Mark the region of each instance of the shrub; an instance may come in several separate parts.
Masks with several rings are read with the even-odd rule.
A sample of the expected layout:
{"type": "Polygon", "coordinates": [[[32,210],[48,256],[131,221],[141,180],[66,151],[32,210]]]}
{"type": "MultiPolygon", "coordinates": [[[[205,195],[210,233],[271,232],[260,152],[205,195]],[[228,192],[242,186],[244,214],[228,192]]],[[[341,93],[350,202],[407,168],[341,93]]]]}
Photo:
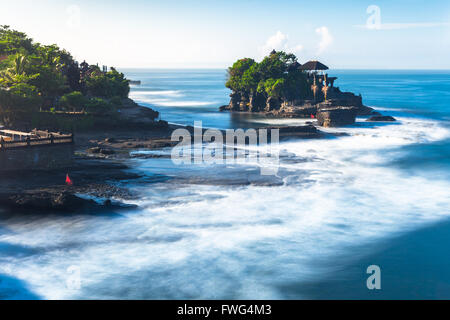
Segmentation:
{"type": "Polygon", "coordinates": [[[60,102],[60,106],[67,110],[76,111],[80,111],[84,109],[85,108],[88,101],[87,98],[80,92],[76,91],[74,92],[68,93],[61,97],[60,102]]]}

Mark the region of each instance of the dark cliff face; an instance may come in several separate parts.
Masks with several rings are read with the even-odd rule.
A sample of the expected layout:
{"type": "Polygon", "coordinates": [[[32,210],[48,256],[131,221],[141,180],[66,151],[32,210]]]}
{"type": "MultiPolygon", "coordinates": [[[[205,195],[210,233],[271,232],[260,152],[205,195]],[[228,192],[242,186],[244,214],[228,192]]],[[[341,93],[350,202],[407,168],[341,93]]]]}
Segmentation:
{"type": "Polygon", "coordinates": [[[372,115],[373,109],[363,105],[362,97],[349,92],[342,92],[337,88],[329,88],[328,95],[326,102],[323,96],[318,95],[315,100],[312,96],[307,99],[297,100],[290,100],[283,98],[270,97],[266,98],[263,94],[253,93],[248,96],[240,93],[234,92],[230,95],[231,99],[229,105],[221,107],[221,111],[256,112],[260,112],[281,117],[288,117],[309,118],[316,115],[319,108],[324,106],[331,107],[354,107],[357,111],[357,115],[372,115]]]}

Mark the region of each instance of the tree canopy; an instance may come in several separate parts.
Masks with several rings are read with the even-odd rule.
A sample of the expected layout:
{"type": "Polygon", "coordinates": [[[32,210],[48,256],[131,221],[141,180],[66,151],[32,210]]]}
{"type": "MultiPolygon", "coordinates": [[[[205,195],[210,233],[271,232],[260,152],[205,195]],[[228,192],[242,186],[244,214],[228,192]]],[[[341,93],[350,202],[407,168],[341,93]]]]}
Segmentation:
{"type": "Polygon", "coordinates": [[[96,65],[91,65],[85,62],[80,64],[72,57],[70,53],[60,48],[56,45],[43,45],[36,43],[24,33],[10,29],[8,26],[0,26],[0,112],[26,112],[55,109],[87,112],[96,106],[95,110],[101,110],[107,111],[107,106],[112,106],[112,100],[115,104],[122,99],[127,98],[130,90],[129,82],[124,75],[113,68],[108,72],[104,72],[96,65]]]}
{"type": "Polygon", "coordinates": [[[269,97],[273,97],[288,100],[299,99],[307,97],[310,90],[307,81],[307,77],[304,71],[297,68],[290,68],[293,64],[297,62],[297,57],[293,54],[282,52],[273,52],[267,56],[259,63],[250,58],[246,58],[238,60],[228,70],[228,79],[225,86],[233,91],[245,96],[249,96],[256,93],[269,97]]]}

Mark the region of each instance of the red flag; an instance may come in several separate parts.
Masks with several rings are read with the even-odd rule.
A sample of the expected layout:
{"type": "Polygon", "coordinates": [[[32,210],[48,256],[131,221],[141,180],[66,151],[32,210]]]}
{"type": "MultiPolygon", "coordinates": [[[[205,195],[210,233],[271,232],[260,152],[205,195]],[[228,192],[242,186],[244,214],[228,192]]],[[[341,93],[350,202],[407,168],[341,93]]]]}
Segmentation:
{"type": "Polygon", "coordinates": [[[311,119],[315,119],[315,117],[312,113],[311,115],[311,119]]]}
{"type": "Polygon", "coordinates": [[[66,183],[68,186],[72,186],[73,184],[72,180],[70,178],[68,173],[66,176],[66,183]]]}

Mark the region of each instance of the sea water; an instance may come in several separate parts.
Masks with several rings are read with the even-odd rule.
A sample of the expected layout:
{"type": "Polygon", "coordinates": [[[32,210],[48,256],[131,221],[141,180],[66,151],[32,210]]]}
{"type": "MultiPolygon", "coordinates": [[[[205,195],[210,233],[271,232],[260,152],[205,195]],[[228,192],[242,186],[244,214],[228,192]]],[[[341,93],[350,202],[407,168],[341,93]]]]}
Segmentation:
{"type": "MultiPolygon", "coordinates": [[[[336,70],[328,73],[339,77],[335,84],[343,90],[363,94],[364,103],[398,119],[397,123],[370,123],[361,118],[353,126],[323,130],[348,134],[334,138],[284,141],[279,144],[280,162],[276,176],[261,177],[259,164],[251,159],[247,163],[175,165],[170,158],[170,149],[158,150],[159,158],[138,158],[128,161],[132,169],[145,177],[128,185],[139,197],[137,211],[123,212],[120,216],[18,217],[0,221],[0,298],[76,299],[329,299],[349,298],[376,299],[450,298],[450,259],[447,252],[450,241],[450,72],[426,71],[367,71],[336,70]],[[368,290],[366,268],[375,264],[381,268],[381,290],[368,290]]],[[[140,86],[133,86],[130,96],[138,102],[159,111],[162,119],[178,124],[193,125],[195,121],[202,121],[204,127],[227,129],[279,124],[296,125],[306,121],[289,119],[270,119],[255,115],[220,113],[218,107],[228,103],[230,93],[224,86],[226,75],[225,70],[124,70],[130,79],[143,81],[140,86]]],[[[138,150],[142,157],[156,151],[138,150]]]]}

